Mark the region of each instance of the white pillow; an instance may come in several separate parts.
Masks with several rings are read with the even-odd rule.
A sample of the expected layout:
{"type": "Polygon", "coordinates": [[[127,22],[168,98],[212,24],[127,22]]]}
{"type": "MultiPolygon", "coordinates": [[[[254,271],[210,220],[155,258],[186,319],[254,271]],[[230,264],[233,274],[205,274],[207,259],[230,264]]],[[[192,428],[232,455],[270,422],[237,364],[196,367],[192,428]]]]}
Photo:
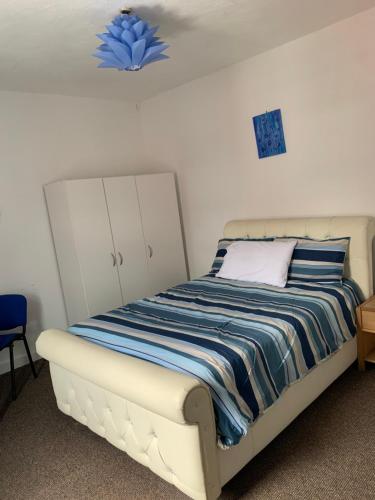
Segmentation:
{"type": "Polygon", "coordinates": [[[221,268],[216,276],[222,278],[231,279],[261,283],[272,285],[279,287],[285,287],[287,281],[289,264],[297,241],[295,239],[282,242],[278,241],[240,241],[232,243],[228,248],[221,268]]]}

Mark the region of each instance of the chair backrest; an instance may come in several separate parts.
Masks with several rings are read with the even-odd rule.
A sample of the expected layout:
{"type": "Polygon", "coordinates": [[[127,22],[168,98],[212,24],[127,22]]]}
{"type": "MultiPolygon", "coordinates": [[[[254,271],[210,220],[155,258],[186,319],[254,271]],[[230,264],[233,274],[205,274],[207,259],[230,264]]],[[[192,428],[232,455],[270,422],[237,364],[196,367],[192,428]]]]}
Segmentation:
{"type": "Polygon", "coordinates": [[[26,298],[22,295],[16,294],[9,294],[7,295],[0,295],[0,330],[10,330],[20,326],[26,326],[27,320],[27,302],[26,298]]]}

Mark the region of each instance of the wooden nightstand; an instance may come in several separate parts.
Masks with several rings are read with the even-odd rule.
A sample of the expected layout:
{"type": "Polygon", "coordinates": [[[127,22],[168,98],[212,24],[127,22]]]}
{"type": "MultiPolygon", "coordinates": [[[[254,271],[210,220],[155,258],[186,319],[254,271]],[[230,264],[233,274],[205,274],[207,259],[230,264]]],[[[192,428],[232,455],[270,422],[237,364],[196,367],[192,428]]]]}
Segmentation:
{"type": "Polygon", "coordinates": [[[365,361],[375,363],[375,295],[370,298],[356,308],[358,327],[357,337],[358,349],[358,365],[360,370],[365,370],[365,361]]]}

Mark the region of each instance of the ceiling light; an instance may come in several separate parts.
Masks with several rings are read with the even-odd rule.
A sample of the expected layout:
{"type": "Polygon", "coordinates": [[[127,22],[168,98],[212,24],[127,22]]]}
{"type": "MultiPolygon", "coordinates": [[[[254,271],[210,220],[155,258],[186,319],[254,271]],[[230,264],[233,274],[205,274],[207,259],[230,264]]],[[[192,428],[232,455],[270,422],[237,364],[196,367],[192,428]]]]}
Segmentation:
{"type": "Polygon", "coordinates": [[[133,71],[137,71],[141,69],[146,65],[161,60],[168,59],[167,55],[161,53],[169,47],[169,46],[161,41],[155,34],[159,27],[150,27],[148,23],[133,13],[131,9],[121,9],[121,13],[114,18],[110,25],[106,26],[108,32],[96,35],[103,42],[97,49],[93,55],[103,61],[97,66],[100,68],[114,68],[120,70],[133,71]]]}

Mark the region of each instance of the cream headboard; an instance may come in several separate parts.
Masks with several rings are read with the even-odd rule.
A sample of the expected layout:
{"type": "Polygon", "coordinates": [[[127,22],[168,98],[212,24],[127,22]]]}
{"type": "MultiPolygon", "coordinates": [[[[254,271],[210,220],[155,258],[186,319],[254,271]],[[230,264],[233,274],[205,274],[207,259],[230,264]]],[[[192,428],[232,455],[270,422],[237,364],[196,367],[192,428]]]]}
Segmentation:
{"type": "Polygon", "coordinates": [[[346,267],[345,275],[354,279],[360,287],[366,299],[372,294],[374,281],[373,270],[373,248],[375,233],[375,218],[366,216],[348,217],[304,218],[280,219],[238,220],[227,222],[224,231],[224,236],[233,238],[240,237],[251,237],[255,238],[276,236],[281,237],[287,236],[306,237],[321,239],[344,237],[350,237],[348,265],[346,267]]]}

